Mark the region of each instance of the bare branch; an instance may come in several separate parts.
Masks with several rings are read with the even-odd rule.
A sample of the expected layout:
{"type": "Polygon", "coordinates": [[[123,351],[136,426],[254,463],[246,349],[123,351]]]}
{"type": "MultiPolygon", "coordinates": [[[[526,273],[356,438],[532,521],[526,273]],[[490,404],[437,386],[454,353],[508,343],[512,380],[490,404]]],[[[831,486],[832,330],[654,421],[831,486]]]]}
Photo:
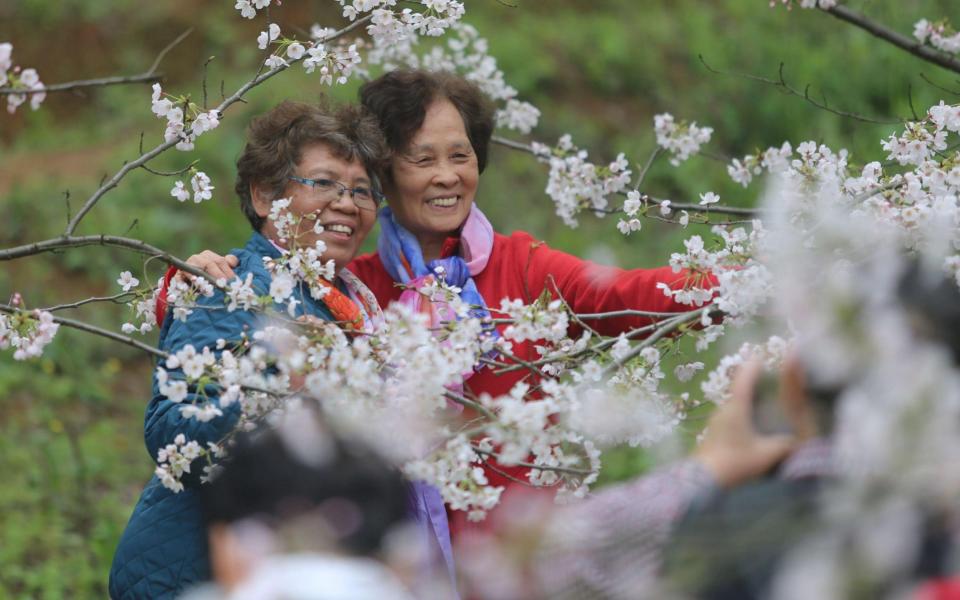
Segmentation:
{"type": "Polygon", "coordinates": [[[165,56],[168,53],[188,36],[192,33],[193,29],[192,27],[185,31],[159,52],[153,63],[145,73],[151,74],[154,73],[165,56]]]}
{"type": "Polygon", "coordinates": [[[955,73],[960,73],[960,59],[952,57],[945,53],[922,43],[914,38],[909,37],[871,20],[865,16],[855,12],[841,4],[827,9],[820,9],[839,19],[862,29],[873,35],[926,61],[955,73]]]}
{"type": "Polygon", "coordinates": [[[28,90],[9,87],[0,87],[0,96],[16,94],[54,93],[92,87],[103,87],[113,85],[140,83],[150,83],[158,81],[162,78],[162,74],[157,74],[156,69],[164,56],[174,47],[192,32],[192,27],[179,36],[159,53],[154,62],[148,70],[140,74],[128,76],[115,76],[59,83],[28,90]]]}
{"type": "Polygon", "coordinates": [[[134,295],[133,292],[122,292],[112,296],[98,297],[92,297],[72,303],[58,305],[39,309],[48,312],[55,312],[61,310],[76,308],[83,305],[96,302],[111,302],[117,304],[122,304],[125,302],[124,298],[134,295]]]}
{"type": "Polygon", "coordinates": [[[662,152],[663,149],[659,146],[658,146],[649,157],[642,169],[635,185],[635,189],[638,189],[643,183],[652,165],[662,152]]]}
{"type": "Polygon", "coordinates": [[[15,94],[31,95],[37,93],[50,93],[68,91],[84,88],[136,83],[152,83],[161,79],[161,75],[149,73],[129,76],[116,76],[74,81],[48,85],[40,88],[31,89],[15,88],[9,86],[0,88],[0,96],[15,94]]]}
{"type": "Polygon", "coordinates": [[[97,245],[121,247],[159,258],[183,271],[202,277],[216,286],[215,278],[203,271],[158,248],[137,240],[118,236],[98,235],[88,236],[63,236],[7,249],[0,251],[0,261],[16,259],[65,248],[97,245]]]}
{"type": "Polygon", "coordinates": [[[908,104],[911,111],[912,119],[916,121],[920,120],[914,105],[912,90],[912,86],[908,82],[908,104]]]}
{"type": "Polygon", "coordinates": [[[197,164],[198,161],[192,161],[191,163],[184,167],[180,169],[172,171],[161,171],[150,168],[145,165],[141,165],[141,169],[142,168],[152,174],[160,176],[177,176],[187,172],[188,171],[197,164]]]}
{"type": "Polygon", "coordinates": [[[829,106],[824,95],[822,101],[818,101],[810,96],[810,84],[806,84],[803,93],[791,86],[787,81],[784,73],[785,65],[782,61],[779,66],[777,80],[750,74],[719,70],[708,64],[702,54],[698,54],[698,58],[707,70],[713,74],[737,77],[766,84],[774,87],[787,94],[801,98],[812,105],[820,109],[842,117],[853,119],[861,122],[885,125],[903,123],[904,119],[891,120],[868,117],[855,113],[836,109],[829,106]]]}
{"type": "Polygon", "coordinates": [[[952,90],[938,84],[927,77],[924,73],[920,73],[920,77],[926,82],[937,89],[955,96],[960,96],[960,90],[952,90]]]}

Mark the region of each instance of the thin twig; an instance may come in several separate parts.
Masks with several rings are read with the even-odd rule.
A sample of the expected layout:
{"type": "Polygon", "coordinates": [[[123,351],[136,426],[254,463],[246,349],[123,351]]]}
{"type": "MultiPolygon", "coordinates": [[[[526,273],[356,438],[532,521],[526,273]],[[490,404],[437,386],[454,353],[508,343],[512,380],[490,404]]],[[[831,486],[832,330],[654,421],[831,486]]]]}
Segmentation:
{"type": "Polygon", "coordinates": [[[178,170],[172,171],[161,171],[153,169],[145,165],[141,165],[141,169],[142,168],[152,174],[160,176],[177,176],[182,174],[188,171],[196,165],[198,161],[192,161],[191,163],[184,167],[178,170]]]}
{"type": "Polygon", "coordinates": [[[448,390],[443,393],[445,397],[450,400],[465,407],[470,408],[492,421],[496,421],[496,415],[482,405],[454,392],[448,390]]]}
{"type": "Polygon", "coordinates": [[[841,4],[822,10],[837,18],[862,29],[873,35],[926,61],[956,73],[960,73],[960,60],[922,43],[918,40],[904,35],[855,12],[841,4]]]}
{"type": "Polygon", "coordinates": [[[532,488],[540,488],[546,486],[537,486],[533,484],[528,480],[524,480],[514,476],[500,469],[490,460],[482,456],[479,458],[485,466],[495,473],[515,483],[532,488]]]}
{"type": "MultiPolygon", "coordinates": [[[[516,466],[543,471],[550,471],[580,475],[591,475],[594,471],[567,467],[557,466],[537,465],[532,463],[522,462],[511,462],[511,466],[516,466]]],[[[492,458],[500,464],[500,456],[493,452],[474,447],[473,450],[477,453],[492,458]]]]}
{"type": "Polygon", "coordinates": [[[914,121],[920,120],[915,108],[913,98],[912,90],[912,86],[908,83],[908,104],[911,111],[912,117],[914,121]]]}
{"type": "Polygon", "coordinates": [[[549,282],[552,286],[557,299],[559,299],[567,311],[572,317],[575,323],[579,325],[591,333],[591,334],[599,337],[600,333],[585,323],[576,313],[561,293],[554,277],[552,273],[547,276],[549,282]]]}
{"type": "Polygon", "coordinates": [[[654,161],[659,157],[663,150],[661,146],[658,146],[651,154],[642,169],[639,175],[636,183],[634,187],[635,189],[639,189],[643,183],[654,161]]]}
{"type": "Polygon", "coordinates": [[[60,310],[76,308],[83,305],[95,302],[112,302],[118,304],[123,304],[122,298],[133,295],[133,292],[128,291],[119,293],[112,296],[94,297],[72,303],[56,305],[55,306],[39,309],[48,312],[55,312],[60,310]]]}
{"type": "Polygon", "coordinates": [[[169,52],[180,43],[188,36],[192,33],[194,27],[190,27],[159,52],[152,65],[146,72],[151,74],[154,73],[165,56],[169,52]]]}
{"type": "Polygon", "coordinates": [[[210,56],[204,63],[203,67],[202,90],[202,105],[205,111],[207,108],[207,88],[208,66],[213,59],[214,61],[215,56],[210,56]]]}
{"type": "Polygon", "coordinates": [[[928,78],[925,74],[921,72],[920,77],[926,82],[937,89],[942,91],[956,96],[960,96],[960,91],[950,89],[940,85],[928,78]]]}
{"type": "Polygon", "coordinates": [[[829,106],[826,101],[817,101],[809,95],[810,85],[808,84],[802,92],[792,87],[786,80],[784,72],[785,64],[781,61],[778,71],[778,79],[774,80],[769,78],[745,73],[738,73],[716,69],[707,63],[702,54],[698,54],[698,58],[707,70],[713,74],[737,77],[770,85],[779,89],[788,94],[801,98],[816,107],[836,115],[867,123],[888,125],[902,123],[905,119],[890,120],[878,119],[864,116],[856,113],[835,109],[829,106]]]}

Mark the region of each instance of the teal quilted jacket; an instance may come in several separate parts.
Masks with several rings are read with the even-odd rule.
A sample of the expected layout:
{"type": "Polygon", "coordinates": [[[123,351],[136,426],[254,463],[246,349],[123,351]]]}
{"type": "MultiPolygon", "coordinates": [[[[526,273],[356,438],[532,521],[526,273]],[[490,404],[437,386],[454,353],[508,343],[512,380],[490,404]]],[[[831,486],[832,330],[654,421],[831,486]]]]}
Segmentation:
{"type": "MultiPolygon", "coordinates": [[[[164,487],[155,475],[148,483],[143,491],[117,547],[110,572],[109,593],[114,600],[175,598],[185,587],[210,578],[207,542],[202,522],[197,490],[198,472],[184,480],[185,490],[177,494],[164,487]]],[[[253,334],[259,317],[256,313],[239,310],[227,312],[223,292],[217,291],[212,297],[199,299],[198,303],[209,308],[195,308],[184,323],[167,315],[160,333],[159,349],[173,353],[190,343],[199,351],[206,345],[213,350],[219,337],[229,342],[239,340],[241,333],[253,334]]],[[[206,423],[182,417],[178,405],[159,394],[157,382],[154,376],[153,395],[145,414],[145,442],[150,456],[156,460],[157,452],[181,433],[205,447],[208,442],[216,442],[232,429],[239,416],[240,407],[237,402],[223,410],[224,415],[206,423]]],[[[260,296],[268,294],[271,278],[263,263],[263,257],[279,257],[277,249],[259,233],[254,233],[244,248],[230,251],[240,259],[235,273],[242,278],[252,272],[254,290],[260,296]]],[[[333,318],[323,303],[312,299],[305,288],[294,292],[301,302],[297,311],[328,320],[333,318]]],[[[209,396],[214,402],[216,394],[212,392],[209,396]]]]}

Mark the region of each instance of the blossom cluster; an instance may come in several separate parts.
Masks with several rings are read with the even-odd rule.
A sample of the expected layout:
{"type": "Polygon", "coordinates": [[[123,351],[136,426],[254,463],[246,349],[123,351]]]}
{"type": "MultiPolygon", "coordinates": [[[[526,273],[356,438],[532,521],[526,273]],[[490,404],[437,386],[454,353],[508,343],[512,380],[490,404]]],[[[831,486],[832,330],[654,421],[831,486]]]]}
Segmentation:
{"type": "Polygon", "coordinates": [[[601,214],[608,209],[608,196],[625,190],[630,182],[632,174],[626,157],[621,153],[607,166],[599,166],[587,160],[589,153],[574,146],[570,134],[565,134],[560,138],[556,147],[552,148],[540,143],[534,142],[532,148],[539,161],[549,164],[550,168],[546,192],[556,204],[556,213],[569,227],[576,227],[578,223],[576,215],[583,210],[590,210],[601,214]]]}
{"type": "Polygon", "coordinates": [[[352,22],[365,13],[373,12],[375,27],[367,29],[375,39],[388,44],[410,35],[419,34],[434,37],[442,35],[448,28],[461,19],[465,11],[463,2],[455,0],[419,0],[415,3],[422,6],[423,10],[415,10],[411,8],[403,8],[398,15],[393,9],[398,0],[337,0],[343,8],[343,16],[352,22]]]}
{"type": "Polygon", "coordinates": [[[8,87],[22,92],[7,94],[7,111],[12,114],[29,98],[32,110],[37,110],[46,97],[45,87],[35,69],[31,68],[23,69],[13,64],[12,57],[13,45],[3,41],[0,45],[0,87],[8,87]]]}
{"type": "Polygon", "coordinates": [[[306,233],[302,228],[307,227],[316,235],[324,230],[316,214],[304,215],[296,215],[289,210],[291,198],[283,198],[273,201],[268,218],[274,225],[280,243],[287,245],[279,259],[266,260],[265,264],[273,277],[269,293],[275,303],[280,304],[286,303],[289,314],[293,316],[299,303],[293,296],[294,289],[301,281],[307,286],[313,299],[320,299],[328,293],[330,286],[324,282],[333,281],[335,274],[335,266],[332,260],[322,261],[321,257],[327,248],[322,240],[316,240],[312,246],[303,246],[297,240],[306,233]]]}
{"type": "Polygon", "coordinates": [[[746,188],[755,176],[759,176],[765,171],[772,173],[780,173],[789,167],[789,160],[794,150],[789,142],[785,142],[778,148],[771,147],[754,155],[747,155],[742,159],[733,159],[732,163],[726,169],[732,180],[746,188]]]}
{"type": "Polygon", "coordinates": [[[953,54],[960,54],[960,33],[953,28],[946,18],[936,22],[931,22],[926,19],[922,19],[914,24],[914,37],[922,43],[928,43],[932,46],[942,51],[953,54]]]}
{"type": "Polygon", "coordinates": [[[176,436],[173,442],[158,451],[157,461],[158,465],[155,470],[156,475],[164,486],[176,492],[183,491],[184,487],[180,479],[184,474],[191,472],[191,463],[202,454],[202,447],[195,441],[187,441],[185,435],[181,433],[176,436]]]}
{"type": "Polygon", "coordinates": [[[310,40],[303,42],[293,39],[282,38],[280,28],[277,24],[271,23],[266,30],[261,32],[257,39],[258,47],[265,50],[272,44],[278,46],[265,61],[265,65],[272,69],[289,67],[293,62],[302,61],[305,72],[309,74],[319,71],[321,83],[326,85],[345,84],[358,68],[362,61],[358,48],[360,41],[351,43],[341,41],[332,43],[326,41],[335,31],[314,26],[310,40]]]}
{"type": "Polygon", "coordinates": [[[174,186],[171,190],[170,195],[179,201],[184,202],[191,199],[191,188],[193,201],[199,203],[212,198],[212,192],[215,188],[211,184],[210,178],[203,172],[195,169],[191,169],[192,173],[190,180],[190,189],[181,181],[176,181],[174,186]]]}
{"type": "Polygon", "coordinates": [[[159,83],[155,83],[152,88],[152,103],[151,110],[159,118],[167,118],[167,124],[164,136],[166,142],[177,142],[175,147],[179,150],[188,151],[193,149],[195,140],[202,134],[216,128],[219,124],[219,113],[215,110],[204,111],[194,104],[187,98],[169,98],[163,91],[159,83]]]}
{"type": "Polygon", "coordinates": [[[657,145],[671,154],[670,163],[676,166],[699,152],[701,146],[709,142],[713,131],[713,128],[698,126],[695,122],[687,123],[683,121],[677,122],[671,114],[663,113],[654,116],[654,127],[657,145]]]}
{"type": "Polygon", "coordinates": [[[0,350],[14,348],[13,359],[22,361],[42,355],[44,347],[51,343],[59,328],[59,324],[53,321],[53,316],[49,311],[36,310],[30,311],[20,310],[11,314],[0,314],[0,350]]]}
{"type": "Polygon", "coordinates": [[[391,38],[387,41],[374,35],[374,45],[368,53],[368,62],[372,65],[382,65],[385,70],[392,70],[400,66],[458,73],[468,80],[473,82],[491,99],[500,104],[496,116],[498,126],[524,133],[528,133],[536,126],[541,112],[530,103],[519,100],[517,90],[506,83],[503,72],[499,68],[495,57],[490,55],[488,43],[473,26],[458,21],[450,25],[450,31],[457,36],[450,36],[445,46],[436,45],[421,54],[416,53],[417,38],[409,35],[398,39],[391,38]]]}
{"type": "MultiPolygon", "coordinates": [[[[252,19],[256,17],[258,11],[264,9],[271,5],[271,0],[236,0],[235,6],[234,8],[240,12],[241,16],[248,19],[252,19]]],[[[280,0],[277,0],[277,4],[279,4],[280,0]]]]}

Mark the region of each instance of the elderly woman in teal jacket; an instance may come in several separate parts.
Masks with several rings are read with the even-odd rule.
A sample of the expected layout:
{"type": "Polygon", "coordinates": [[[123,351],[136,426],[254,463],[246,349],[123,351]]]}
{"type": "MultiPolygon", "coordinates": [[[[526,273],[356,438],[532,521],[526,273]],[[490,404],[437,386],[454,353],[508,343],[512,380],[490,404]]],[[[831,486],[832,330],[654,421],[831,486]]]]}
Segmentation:
{"type": "MultiPolygon", "coordinates": [[[[286,101],[252,122],[245,150],[238,161],[237,193],[254,232],[244,248],[230,251],[240,260],[235,272],[242,280],[252,275],[252,288],[258,296],[268,295],[272,280],[263,259],[280,257],[285,250],[284,237],[278,234],[274,221],[267,218],[276,199],[290,198],[289,211],[295,215],[310,215],[294,233],[299,247],[312,247],[318,239],[327,245],[321,260],[334,260],[338,273],[353,258],[373,224],[380,197],[375,177],[386,157],[386,147],[376,122],[353,107],[336,110],[286,101]],[[324,228],[314,228],[317,219],[324,228]]],[[[180,492],[171,491],[155,475],[144,489],[119,544],[111,567],[109,591],[114,600],[173,598],[192,583],[210,578],[207,542],[197,498],[200,466],[195,463],[180,492]]],[[[258,324],[258,314],[245,310],[226,311],[224,293],[218,290],[210,297],[202,297],[184,321],[157,313],[162,322],[159,349],[172,354],[188,344],[199,350],[206,346],[213,350],[222,339],[230,346],[253,333],[258,324]]],[[[207,422],[184,416],[180,409],[185,403],[176,403],[160,393],[161,382],[154,376],[153,396],[145,415],[145,441],[150,455],[157,461],[158,452],[181,434],[205,448],[208,442],[218,442],[236,425],[241,409],[238,402],[220,408],[216,390],[208,389],[208,396],[224,414],[207,422]]],[[[371,293],[345,271],[322,301],[314,299],[305,283],[294,289],[297,314],[341,321],[345,310],[350,320],[360,317],[368,327],[379,310],[371,293]]],[[[170,369],[170,379],[178,377],[177,369],[170,369]]],[[[191,389],[187,403],[197,391],[191,389]]]]}

